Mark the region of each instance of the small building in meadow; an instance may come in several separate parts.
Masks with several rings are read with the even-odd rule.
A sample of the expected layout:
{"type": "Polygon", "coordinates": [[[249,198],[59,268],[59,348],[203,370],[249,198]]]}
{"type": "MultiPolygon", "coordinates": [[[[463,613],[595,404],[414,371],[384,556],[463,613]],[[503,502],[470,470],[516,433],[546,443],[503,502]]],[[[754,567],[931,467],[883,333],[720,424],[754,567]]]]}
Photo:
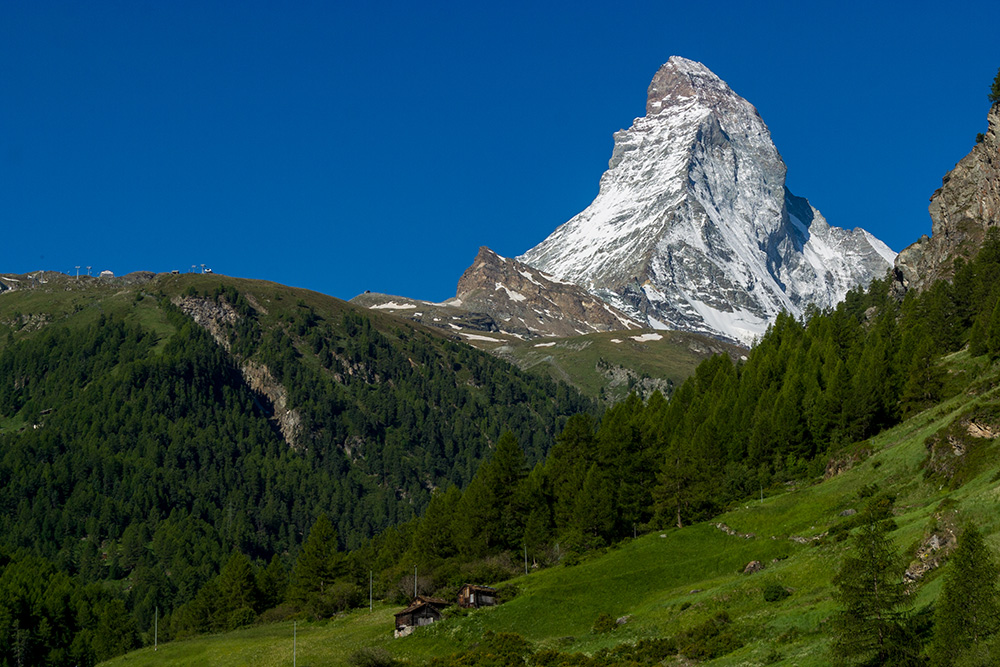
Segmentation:
{"type": "Polygon", "coordinates": [[[428,625],[442,619],[441,611],[452,604],[447,600],[425,596],[417,596],[406,609],[395,614],[395,637],[400,638],[408,635],[417,627],[428,625]]]}
{"type": "Polygon", "coordinates": [[[457,599],[457,603],[459,607],[468,608],[478,608],[486,606],[493,606],[497,604],[497,589],[485,586],[469,584],[465,584],[459,591],[457,599]]]}

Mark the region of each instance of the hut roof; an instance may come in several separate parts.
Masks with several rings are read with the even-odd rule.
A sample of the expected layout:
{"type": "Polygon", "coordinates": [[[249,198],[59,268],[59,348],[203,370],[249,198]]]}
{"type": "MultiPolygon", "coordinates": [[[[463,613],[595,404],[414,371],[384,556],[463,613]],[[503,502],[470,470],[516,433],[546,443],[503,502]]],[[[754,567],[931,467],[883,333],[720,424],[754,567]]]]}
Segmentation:
{"type": "Polygon", "coordinates": [[[496,593],[497,589],[492,587],[480,585],[472,584],[464,584],[462,588],[468,588],[475,591],[480,591],[485,592],[496,593]]]}
{"type": "Polygon", "coordinates": [[[436,608],[441,608],[449,606],[453,603],[444,599],[427,596],[418,596],[412,600],[409,606],[402,611],[395,614],[396,617],[410,613],[426,605],[432,606],[436,608]]]}

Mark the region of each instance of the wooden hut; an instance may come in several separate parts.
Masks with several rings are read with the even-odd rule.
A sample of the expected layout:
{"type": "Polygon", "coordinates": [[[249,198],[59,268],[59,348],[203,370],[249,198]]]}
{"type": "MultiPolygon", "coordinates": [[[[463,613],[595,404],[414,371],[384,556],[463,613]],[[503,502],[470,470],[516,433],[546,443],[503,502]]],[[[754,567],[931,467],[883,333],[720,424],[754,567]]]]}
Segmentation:
{"type": "Polygon", "coordinates": [[[442,619],[441,611],[452,603],[447,600],[425,596],[417,596],[406,609],[395,614],[395,634],[396,638],[408,635],[414,628],[427,625],[442,619]]]}
{"type": "Polygon", "coordinates": [[[485,606],[493,606],[497,604],[497,590],[491,587],[469,584],[466,584],[460,589],[457,600],[458,607],[469,608],[477,608],[485,606]]]}

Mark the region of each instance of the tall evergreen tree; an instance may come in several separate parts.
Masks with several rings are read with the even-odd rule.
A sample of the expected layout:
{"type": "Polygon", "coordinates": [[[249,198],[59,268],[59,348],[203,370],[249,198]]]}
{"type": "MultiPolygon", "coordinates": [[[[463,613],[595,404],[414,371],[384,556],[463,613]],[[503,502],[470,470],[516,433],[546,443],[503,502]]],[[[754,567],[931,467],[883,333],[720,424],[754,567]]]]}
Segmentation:
{"type": "Polygon", "coordinates": [[[332,524],[326,514],[322,514],[313,525],[295,563],[293,572],[294,584],[293,596],[303,599],[311,593],[325,593],[341,574],[343,557],[338,550],[338,539],[332,524]]]}
{"type": "Polygon", "coordinates": [[[994,358],[1000,357],[1000,300],[998,300],[992,311],[987,322],[985,334],[985,346],[991,357],[994,358]]]}
{"type": "Polygon", "coordinates": [[[526,517],[512,517],[510,511],[511,501],[520,482],[527,472],[524,454],[513,433],[507,431],[498,439],[492,458],[481,466],[459,502],[455,530],[457,546],[465,555],[476,556],[485,555],[489,549],[496,547],[519,547],[526,517]]]}
{"type": "Polygon", "coordinates": [[[939,401],[944,387],[945,372],[935,362],[935,345],[930,335],[925,335],[918,342],[908,365],[906,381],[903,387],[900,399],[900,407],[903,415],[907,417],[939,401]]]}
{"type": "Polygon", "coordinates": [[[227,615],[235,611],[243,609],[253,609],[257,606],[258,598],[254,569],[252,564],[247,556],[239,552],[234,552],[222,569],[217,579],[218,584],[220,613],[227,615]]]}
{"type": "Polygon", "coordinates": [[[589,469],[580,493],[577,497],[574,527],[588,546],[602,546],[610,534],[615,522],[615,509],[614,492],[609,483],[608,476],[595,463],[589,469]]]}
{"type": "Polygon", "coordinates": [[[874,502],[865,510],[864,521],[853,540],[852,551],[845,559],[833,582],[837,589],[835,596],[841,607],[833,621],[834,634],[833,655],[838,664],[853,665],[908,665],[913,663],[911,643],[907,641],[906,622],[906,588],[903,578],[904,564],[899,557],[889,534],[890,520],[884,518],[885,512],[874,502]]]}
{"type": "MultiPolygon", "coordinates": [[[[1000,592],[997,587],[998,570],[995,557],[984,541],[981,534],[974,524],[969,523],[959,537],[957,546],[952,556],[935,611],[934,639],[931,648],[932,663],[936,666],[951,667],[961,655],[976,656],[986,639],[997,632],[1000,627],[1000,592]]],[[[980,664],[995,664],[995,662],[983,662],[980,664]]]]}

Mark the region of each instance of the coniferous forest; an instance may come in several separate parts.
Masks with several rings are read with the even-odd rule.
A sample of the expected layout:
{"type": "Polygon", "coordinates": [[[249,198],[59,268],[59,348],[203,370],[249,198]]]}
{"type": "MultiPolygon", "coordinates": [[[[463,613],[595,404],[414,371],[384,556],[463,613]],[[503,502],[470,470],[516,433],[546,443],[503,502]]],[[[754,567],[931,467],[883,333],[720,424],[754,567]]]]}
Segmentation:
{"type": "Polygon", "coordinates": [[[721,355],[705,362],[668,400],[659,394],[600,408],[566,386],[536,378],[462,344],[346,307],[335,313],[303,301],[262,306],[245,285],[219,278],[175,293],[139,288],[130,307],[97,314],[91,307],[32,331],[23,313],[7,316],[0,365],[0,664],[91,664],[147,643],[157,622],[160,641],[300,615],[324,617],[366,601],[370,572],[380,598],[404,602],[412,591],[449,596],[465,580],[501,581],[515,573],[522,554],[541,566],[567,562],[640,533],[702,521],[744,499],[775,492],[789,482],[821,478],[828,467],[865,456],[868,438],[965,389],[975,378],[942,370],[940,357],[965,348],[984,365],[1000,355],[1000,238],[994,233],[974,260],[957,265],[953,281],[903,295],[890,277],[853,292],[833,310],[810,313],[802,322],[782,315],[741,363],[721,355]],[[300,419],[297,439],[289,443],[275,421],[276,406],[248,386],[240,365],[250,361],[267,367],[300,419]],[[237,314],[214,337],[177,306],[184,299],[224,306],[237,314]]]}

